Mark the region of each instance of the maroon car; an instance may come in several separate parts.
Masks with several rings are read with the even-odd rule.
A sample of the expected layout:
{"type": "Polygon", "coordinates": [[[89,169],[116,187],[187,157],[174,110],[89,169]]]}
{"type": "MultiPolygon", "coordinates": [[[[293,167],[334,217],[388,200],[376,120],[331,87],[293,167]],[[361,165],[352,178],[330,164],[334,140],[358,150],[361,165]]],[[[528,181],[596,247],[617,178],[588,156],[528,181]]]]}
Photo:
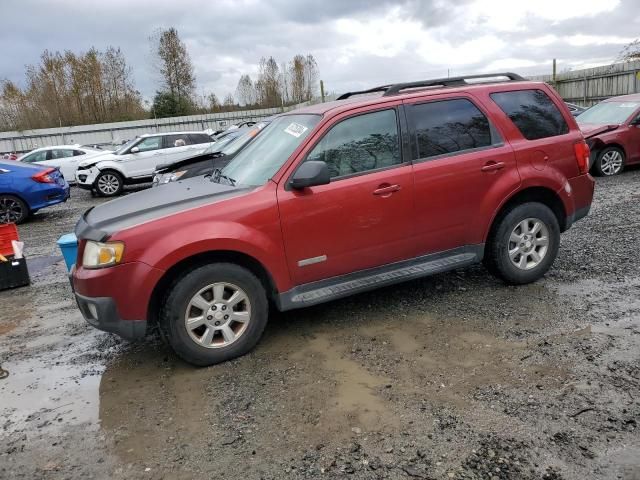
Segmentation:
{"type": "Polygon", "coordinates": [[[625,165],[640,163],[640,93],[622,96],[614,97],[603,101],[576,117],[577,122],[585,137],[591,149],[592,172],[599,175],[608,176],[620,173],[625,165]]]}

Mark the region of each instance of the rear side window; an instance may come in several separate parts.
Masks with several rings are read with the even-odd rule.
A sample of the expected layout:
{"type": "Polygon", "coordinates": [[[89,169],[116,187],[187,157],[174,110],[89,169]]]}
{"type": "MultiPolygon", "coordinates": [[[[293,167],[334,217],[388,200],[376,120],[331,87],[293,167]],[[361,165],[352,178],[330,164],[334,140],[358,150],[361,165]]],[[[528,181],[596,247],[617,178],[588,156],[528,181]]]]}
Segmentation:
{"type": "Polygon", "coordinates": [[[73,156],[78,156],[85,155],[86,153],[86,152],[79,150],[74,150],[73,152],[73,156]]]}
{"type": "Polygon", "coordinates": [[[53,149],[55,150],[51,150],[50,159],[56,159],[65,158],[73,156],[73,152],[72,150],[64,149],[53,149]]]}
{"type": "Polygon", "coordinates": [[[399,141],[397,119],[395,110],[385,110],[348,118],[340,122],[331,128],[307,156],[307,160],[323,161],[327,163],[331,178],[341,177],[392,166],[402,163],[399,141]]]}
{"type": "Polygon", "coordinates": [[[208,135],[204,134],[190,134],[188,135],[190,142],[190,144],[199,144],[210,143],[213,141],[208,135]]]}
{"type": "Polygon", "coordinates": [[[470,101],[466,99],[451,99],[453,100],[438,101],[422,104],[411,105],[408,110],[409,118],[415,132],[415,139],[417,146],[417,158],[421,159],[460,152],[473,149],[487,147],[493,144],[491,126],[486,116],[470,101]]]}
{"type": "Polygon", "coordinates": [[[186,146],[191,144],[188,134],[176,134],[174,135],[168,135],[164,136],[164,144],[163,148],[170,148],[186,146]]]}
{"type": "Polygon", "coordinates": [[[544,91],[536,89],[534,90],[524,90],[494,93],[490,95],[493,101],[505,112],[527,140],[533,140],[567,134],[570,129],[560,111],[544,91]]]}

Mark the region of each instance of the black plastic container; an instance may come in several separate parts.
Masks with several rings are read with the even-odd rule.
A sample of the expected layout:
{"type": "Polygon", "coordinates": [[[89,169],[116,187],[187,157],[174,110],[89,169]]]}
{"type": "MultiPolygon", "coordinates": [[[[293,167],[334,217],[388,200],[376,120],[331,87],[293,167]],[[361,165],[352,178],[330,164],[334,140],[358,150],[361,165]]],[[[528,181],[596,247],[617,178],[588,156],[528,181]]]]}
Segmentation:
{"type": "Polygon", "coordinates": [[[8,261],[4,262],[0,260],[0,290],[2,290],[30,285],[30,279],[28,271],[26,258],[16,259],[12,257],[7,257],[8,261]]]}

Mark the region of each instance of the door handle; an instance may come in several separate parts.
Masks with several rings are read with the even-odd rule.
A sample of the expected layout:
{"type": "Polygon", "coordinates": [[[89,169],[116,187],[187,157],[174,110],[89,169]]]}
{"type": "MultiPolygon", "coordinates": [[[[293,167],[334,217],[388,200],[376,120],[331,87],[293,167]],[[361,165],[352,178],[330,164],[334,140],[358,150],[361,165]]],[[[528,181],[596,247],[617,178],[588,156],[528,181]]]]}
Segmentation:
{"type": "Polygon", "coordinates": [[[502,162],[488,161],[481,169],[482,172],[487,172],[496,171],[501,169],[505,167],[505,163],[503,162],[502,162]]]}
{"type": "Polygon", "coordinates": [[[383,184],[373,191],[373,195],[382,196],[384,197],[389,196],[393,193],[398,191],[401,189],[400,185],[394,184],[395,185],[383,184]]]}

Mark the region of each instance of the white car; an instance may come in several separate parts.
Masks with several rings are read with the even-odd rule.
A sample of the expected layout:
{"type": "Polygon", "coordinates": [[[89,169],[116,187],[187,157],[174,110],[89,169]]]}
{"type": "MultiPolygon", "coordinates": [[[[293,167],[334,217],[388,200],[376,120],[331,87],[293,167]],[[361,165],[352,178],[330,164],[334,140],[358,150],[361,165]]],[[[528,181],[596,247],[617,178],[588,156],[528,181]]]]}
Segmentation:
{"type": "Polygon", "coordinates": [[[172,163],[203,153],[214,141],[210,136],[201,132],[179,132],[152,134],[145,134],[132,140],[121,146],[118,150],[89,158],[85,161],[80,162],[75,177],[77,185],[82,188],[94,191],[103,196],[115,196],[121,193],[125,185],[150,182],[157,165],[172,163]]]}
{"type": "Polygon", "coordinates": [[[75,180],[75,173],[80,161],[85,159],[104,152],[104,151],[77,145],[61,145],[56,146],[37,148],[19,158],[18,161],[31,164],[35,163],[52,167],[58,167],[67,181],[72,184],[75,180]]]}

